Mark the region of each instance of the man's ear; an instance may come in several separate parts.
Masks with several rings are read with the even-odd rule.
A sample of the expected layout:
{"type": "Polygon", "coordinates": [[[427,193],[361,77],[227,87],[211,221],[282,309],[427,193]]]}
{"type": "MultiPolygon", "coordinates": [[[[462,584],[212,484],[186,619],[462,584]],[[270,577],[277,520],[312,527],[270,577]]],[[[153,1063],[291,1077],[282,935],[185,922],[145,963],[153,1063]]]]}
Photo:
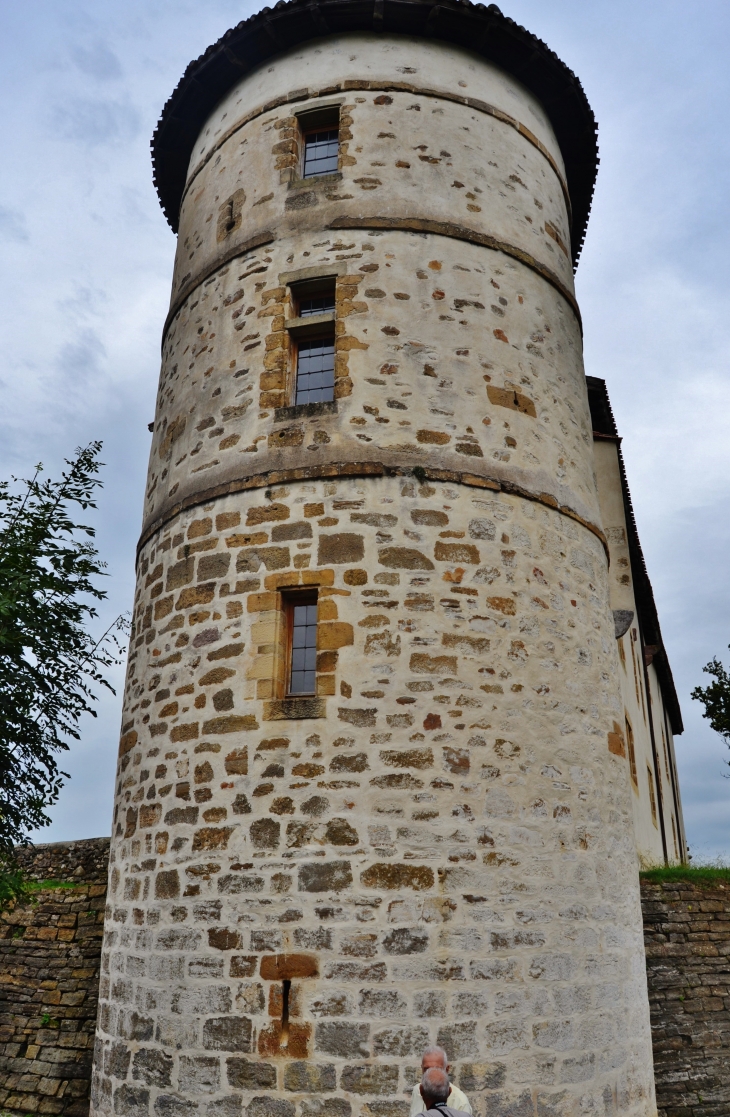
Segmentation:
{"type": "Polygon", "coordinates": [[[421,1096],[425,1101],[425,1096],[423,1092],[423,1088],[421,1084],[419,1087],[419,1091],[421,1095],[421,1096]]]}

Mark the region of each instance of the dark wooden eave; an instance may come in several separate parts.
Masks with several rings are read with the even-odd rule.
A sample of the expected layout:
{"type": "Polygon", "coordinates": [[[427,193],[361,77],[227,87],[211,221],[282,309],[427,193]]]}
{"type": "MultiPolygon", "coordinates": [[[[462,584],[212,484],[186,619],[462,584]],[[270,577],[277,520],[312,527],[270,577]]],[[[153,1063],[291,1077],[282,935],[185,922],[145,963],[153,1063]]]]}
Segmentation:
{"type": "Polygon", "coordinates": [[[645,652],[650,652],[650,660],[655,668],[673,734],[678,735],[684,731],[680,706],[667,654],[663,641],[653,592],[640,542],[618,434],[605,381],[596,377],[586,376],[594,437],[610,440],[616,443],[627,531],[632,580],[645,652]]]}
{"type": "Polygon", "coordinates": [[[572,210],[573,264],[577,265],[587,226],[598,165],[597,124],[579,79],[544,43],[502,13],[496,5],[473,4],[466,0],[281,0],[272,9],[268,7],[231,29],[189,66],[163,110],[151,143],[154,181],[163,211],[173,231],[177,232],[180,206],[193,147],[201,130],[217,103],[248,73],[272,57],[312,39],[331,34],[380,31],[389,34],[439,39],[475,52],[517,78],[540,101],[550,119],[564,159],[572,210]]]}

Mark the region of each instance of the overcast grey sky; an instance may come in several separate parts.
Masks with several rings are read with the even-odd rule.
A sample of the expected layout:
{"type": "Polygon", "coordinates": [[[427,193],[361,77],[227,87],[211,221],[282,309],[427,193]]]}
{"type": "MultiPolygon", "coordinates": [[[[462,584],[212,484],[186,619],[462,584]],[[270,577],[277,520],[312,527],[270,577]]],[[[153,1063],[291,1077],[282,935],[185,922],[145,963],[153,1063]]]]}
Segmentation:
{"type": "MultiPolygon", "coordinates": [[[[621,434],[636,515],[687,728],[677,746],[686,824],[695,859],[730,855],[730,781],[724,778],[727,750],[688,697],[707,660],[730,645],[730,523],[729,228],[727,218],[730,154],[727,110],[730,81],[730,5],[719,0],[508,0],[501,8],[544,40],[580,76],[599,122],[601,170],[577,283],[585,326],[586,372],[606,378],[621,434]]],[[[158,206],[151,179],[149,142],[158,114],[189,60],[259,5],[228,0],[32,0],[0,6],[0,134],[3,154],[0,181],[0,246],[5,284],[0,312],[0,476],[28,475],[39,459],[57,476],[63,457],[95,437],[104,439],[105,485],[96,519],[100,549],[109,566],[109,599],[99,624],[132,606],[134,548],[138,533],[159,363],[159,339],[168,301],[175,241],[158,206]]],[[[120,700],[107,697],[64,763],[72,777],[39,840],[59,840],[109,834],[120,700]]]]}

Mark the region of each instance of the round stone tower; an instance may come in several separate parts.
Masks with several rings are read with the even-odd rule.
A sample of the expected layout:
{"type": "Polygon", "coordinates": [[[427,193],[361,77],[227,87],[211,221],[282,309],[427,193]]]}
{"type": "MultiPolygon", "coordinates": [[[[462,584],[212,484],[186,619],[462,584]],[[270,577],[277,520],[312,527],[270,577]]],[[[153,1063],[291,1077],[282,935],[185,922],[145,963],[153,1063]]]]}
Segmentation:
{"type": "Polygon", "coordinates": [[[147,486],[117,784],[92,1110],[121,1117],[406,1117],[424,1045],[442,1043],[478,1117],[656,1114],[640,911],[605,545],[599,516],[573,268],[585,229],[596,165],[595,122],[578,81],[546,47],[491,6],[398,0],[294,2],[265,10],[233,30],[189,67],[164,112],[153,146],[158,192],[178,239],[147,486]]]}

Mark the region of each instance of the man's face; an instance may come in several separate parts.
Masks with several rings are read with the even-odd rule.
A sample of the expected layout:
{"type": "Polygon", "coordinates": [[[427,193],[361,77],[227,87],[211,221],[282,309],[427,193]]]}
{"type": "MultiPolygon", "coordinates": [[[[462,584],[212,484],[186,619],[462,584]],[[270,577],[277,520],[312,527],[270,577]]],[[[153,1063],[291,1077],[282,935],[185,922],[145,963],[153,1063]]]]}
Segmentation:
{"type": "Polygon", "coordinates": [[[435,1053],[423,1055],[421,1066],[422,1074],[432,1068],[438,1068],[443,1069],[448,1073],[450,1069],[450,1064],[446,1064],[441,1056],[435,1053]]]}

